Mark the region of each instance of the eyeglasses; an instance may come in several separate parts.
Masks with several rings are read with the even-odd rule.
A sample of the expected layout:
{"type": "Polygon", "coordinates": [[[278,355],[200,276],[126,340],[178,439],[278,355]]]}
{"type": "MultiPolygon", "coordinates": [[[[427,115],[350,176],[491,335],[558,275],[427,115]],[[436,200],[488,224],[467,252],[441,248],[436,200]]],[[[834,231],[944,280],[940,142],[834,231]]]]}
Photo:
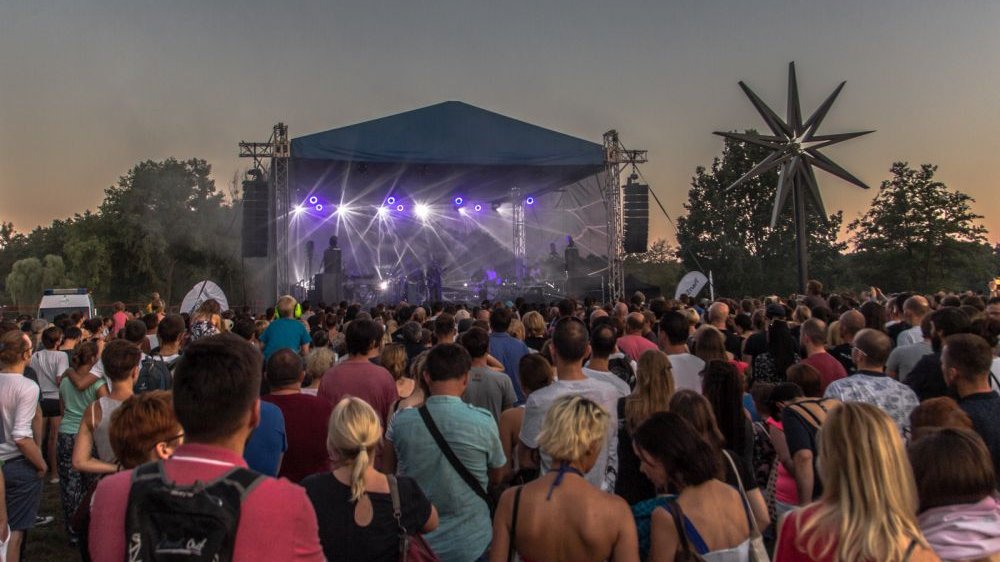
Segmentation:
{"type": "Polygon", "coordinates": [[[852,345],[851,348],[852,352],[855,351],[856,351],[862,354],[863,355],[867,356],[867,355],[864,350],[856,346],[852,345]]]}

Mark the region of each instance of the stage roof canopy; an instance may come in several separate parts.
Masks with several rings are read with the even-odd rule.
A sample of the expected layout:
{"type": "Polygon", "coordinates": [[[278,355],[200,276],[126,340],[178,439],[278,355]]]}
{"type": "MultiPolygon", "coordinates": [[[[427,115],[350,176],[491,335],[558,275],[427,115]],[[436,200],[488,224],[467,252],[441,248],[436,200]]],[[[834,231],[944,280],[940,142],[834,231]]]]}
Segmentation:
{"type": "Polygon", "coordinates": [[[504,198],[515,185],[528,192],[537,193],[568,185],[604,171],[603,145],[557,132],[457,101],[450,101],[357,124],[292,139],[293,181],[299,191],[327,190],[336,185],[349,197],[384,196],[388,182],[390,191],[437,192],[443,196],[456,190],[474,190],[477,197],[504,198]]]}

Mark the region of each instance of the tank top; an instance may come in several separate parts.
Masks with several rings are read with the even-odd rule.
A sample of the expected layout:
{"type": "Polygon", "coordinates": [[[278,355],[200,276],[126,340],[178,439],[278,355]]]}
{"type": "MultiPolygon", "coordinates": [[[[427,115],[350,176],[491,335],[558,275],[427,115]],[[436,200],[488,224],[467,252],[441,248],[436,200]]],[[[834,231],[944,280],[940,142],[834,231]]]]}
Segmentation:
{"type": "Polygon", "coordinates": [[[94,424],[93,436],[98,458],[102,461],[112,464],[116,464],[117,460],[110,443],[109,434],[111,419],[113,412],[121,405],[122,401],[105,396],[98,399],[98,403],[101,407],[102,415],[101,420],[94,424]]]}

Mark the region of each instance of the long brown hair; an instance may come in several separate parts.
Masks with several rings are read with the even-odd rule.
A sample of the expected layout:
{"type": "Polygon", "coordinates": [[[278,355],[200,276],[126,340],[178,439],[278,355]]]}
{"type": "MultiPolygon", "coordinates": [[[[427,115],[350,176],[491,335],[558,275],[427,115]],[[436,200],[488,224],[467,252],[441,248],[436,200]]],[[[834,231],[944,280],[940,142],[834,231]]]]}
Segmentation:
{"type": "Polygon", "coordinates": [[[671,364],[667,355],[661,351],[651,349],[642,354],[639,359],[636,380],[636,387],[634,393],[626,399],[624,408],[627,430],[631,433],[646,419],[654,413],[668,410],[670,401],[675,391],[675,385],[673,377],[671,364]]]}

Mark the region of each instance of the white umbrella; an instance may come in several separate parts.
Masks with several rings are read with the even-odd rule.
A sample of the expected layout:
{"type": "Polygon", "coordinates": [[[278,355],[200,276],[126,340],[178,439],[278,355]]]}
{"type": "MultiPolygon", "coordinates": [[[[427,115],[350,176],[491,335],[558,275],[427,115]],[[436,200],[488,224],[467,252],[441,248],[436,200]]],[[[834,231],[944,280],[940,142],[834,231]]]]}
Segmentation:
{"type": "Polygon", "coordinates": [[[185,296],[180,307],[180,312],[192,313],[204,302],[209,299],[214,299],[219,302],[222,312],[229,309],[227,297],[220,287],[212,281],[205,280],[195,284],[194,286],[185,296]]]}

